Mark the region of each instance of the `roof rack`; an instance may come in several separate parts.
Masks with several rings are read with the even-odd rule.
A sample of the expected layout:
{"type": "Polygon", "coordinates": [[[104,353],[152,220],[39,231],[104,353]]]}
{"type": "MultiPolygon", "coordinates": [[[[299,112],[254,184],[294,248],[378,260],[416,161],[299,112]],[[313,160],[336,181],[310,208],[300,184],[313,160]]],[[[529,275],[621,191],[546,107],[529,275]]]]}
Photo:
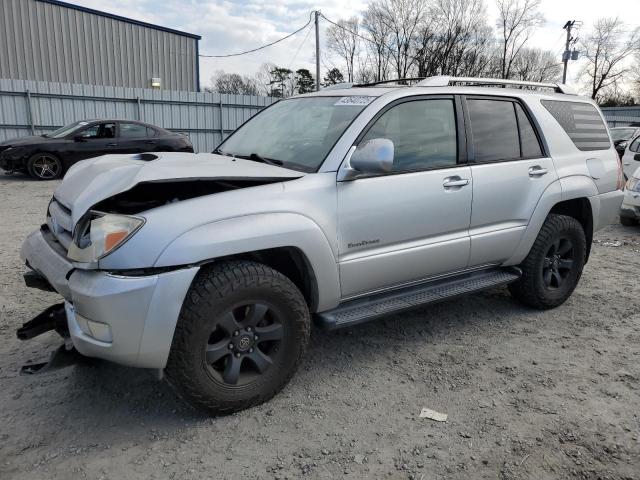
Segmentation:
{"type": "Polygon", "coordinates": [[[566,94],[577,94],[573,88],[565,84],[559,83],[548,83],[502,79],[488,78],[466,77],[436,76],[430,77],[419,77],[388,80],[363,84],[353,84],[349,86],[346,85],[342,88],[359,87],[370,87],[385,84],[395,83],[399,85],[409,85],[416,82],[414,86],[425,87],[449,86],[462,84],[469,86],[477,85],[486,86],[492,86],[505,88],[509,87],[518,88],[541,88],[552,89],[554,92],[566,94]]]}
{"type": "Polygon", "coordinates": [[[510,87],[546,88],[551,89],[558,93],[571,94],[576,94],[575,90],[571,87],[565,84],[559,83],[548,83],[503,79],[487,78],[465,77],[435,76],[433,77],[428,77],[416,84],[416,86],[449,86],[459,84],[472,85],[498,86],[503,88],[510,87]]]}

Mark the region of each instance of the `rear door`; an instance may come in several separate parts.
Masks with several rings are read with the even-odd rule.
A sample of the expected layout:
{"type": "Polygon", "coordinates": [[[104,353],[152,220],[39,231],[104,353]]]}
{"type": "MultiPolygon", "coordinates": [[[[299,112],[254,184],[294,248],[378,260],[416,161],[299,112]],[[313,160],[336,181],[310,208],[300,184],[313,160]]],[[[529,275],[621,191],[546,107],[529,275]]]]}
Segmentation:
{"type": "Polygon", "coordinates": [[[513,98],[482,96],[467,96],[465,101],[470,164],[473,181],[473,198],[470,231],[471,248],[469,267],[500,263],[509,258],[521,240],[527,225],[540,198],[547,187],[558,178],[551,158],[544,153],[539,136],[534,127],[525,105],[513,98]]]}
{"type": "Polygon", "coordinates": [[[146,125],[132,122],[119,122],[119,136],[118,140],[120,153],[139,153],[151,151],[155,150],[155,140],[153,137],[149,138],[148,131],[151,130],[153,136],[153,129],[149,129],[146,125]]]}
{"type": "Polygon", "coordinates": [[[631,142],[629,146],[625,151],[622,161],[624,173],[627,179],[632,177],[635,172],[640,166],[640,135],[631,142]]]}

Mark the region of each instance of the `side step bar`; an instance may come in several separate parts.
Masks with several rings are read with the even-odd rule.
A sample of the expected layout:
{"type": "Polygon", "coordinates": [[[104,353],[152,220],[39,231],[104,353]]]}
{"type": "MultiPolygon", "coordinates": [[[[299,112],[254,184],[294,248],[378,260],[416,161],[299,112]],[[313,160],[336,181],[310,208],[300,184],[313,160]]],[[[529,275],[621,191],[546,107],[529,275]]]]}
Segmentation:
{"type": "Polygon", "coordinates": [[[510,283],[518,279],[521,275],[521,271],[515,267],[485,270],[479,271],[390,291],[345,302],[333,310],[322,312],[316,315],[317,324],[323,329],[330,330],[347,327],[368,321],[383,316],[415,307],[434,303],[481,290],[510,283]]]}

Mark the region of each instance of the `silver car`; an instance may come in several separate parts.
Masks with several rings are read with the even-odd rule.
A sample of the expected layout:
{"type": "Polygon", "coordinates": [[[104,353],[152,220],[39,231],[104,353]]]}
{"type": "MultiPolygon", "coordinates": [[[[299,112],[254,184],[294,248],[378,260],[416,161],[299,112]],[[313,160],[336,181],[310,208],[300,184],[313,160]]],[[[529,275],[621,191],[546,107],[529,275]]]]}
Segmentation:
{"type": "Polygon", "coordinates": [[[75,353],[137,367],[160,369],[185,399],[213,414],[225,414],[263,402],[279,392],[292,376],[307,347],[312,319],[326,329],[349,327],[387,314],[504,284],[525,305],[543,309],[559,306],[572,294],[588,259],[593,233],[614,220],[620,208],[624,181],[620,163],[599,109],[591,100],[572,94],[567,86],[466,78],[432,77],[410,86],[387,83],[364,86],[345,85],[279,101],[245,123],[211,154],[164,153],[137,155],[109,155],[82,162],[71,168],[51,199],[44,225],[25,240],[21,254],[31,271],[24,276],[29,286],[57,291],[65,299],[24,325],[17,333],[24,340],[54,328],[66,339],[59,355],[75,353]]]}

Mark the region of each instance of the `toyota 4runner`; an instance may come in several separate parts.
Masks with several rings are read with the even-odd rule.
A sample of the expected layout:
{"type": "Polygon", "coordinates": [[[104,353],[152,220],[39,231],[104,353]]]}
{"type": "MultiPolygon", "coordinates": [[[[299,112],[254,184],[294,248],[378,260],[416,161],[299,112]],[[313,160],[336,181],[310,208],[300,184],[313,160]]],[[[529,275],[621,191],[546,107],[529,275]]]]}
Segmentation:
{"type": "Polygon", "coordinates": [[[294,373],[308,345],[311,321],[327,329],[348,327],[380,316],[505,284],[513,296],[528,306],[545,310],[562,304],[574,291],[589,256],[593,233],[613,221],[621,206],[623,178],[619,159],[598,107],[590,100],[573,94],[565,85],[468,78],[430,77],[412,85],[385,83],[364,86],[342,85],[276,102],[243,124],[211,154],[169,153],[103,156],[74,165],[57,188],[47,210],[46,223],[26,238],[21,255],[31,271],[25,275],[26,285],[56,291],[65,299],[25,324],[17,333],[24,340],[55,328],[66,340],[49,363],[24,367],[29,373],[59,365],[73,352],[130,366],[162,370],[183,398],[213,414],[230,413],[265,401],[281,390],[294,373]]]}

